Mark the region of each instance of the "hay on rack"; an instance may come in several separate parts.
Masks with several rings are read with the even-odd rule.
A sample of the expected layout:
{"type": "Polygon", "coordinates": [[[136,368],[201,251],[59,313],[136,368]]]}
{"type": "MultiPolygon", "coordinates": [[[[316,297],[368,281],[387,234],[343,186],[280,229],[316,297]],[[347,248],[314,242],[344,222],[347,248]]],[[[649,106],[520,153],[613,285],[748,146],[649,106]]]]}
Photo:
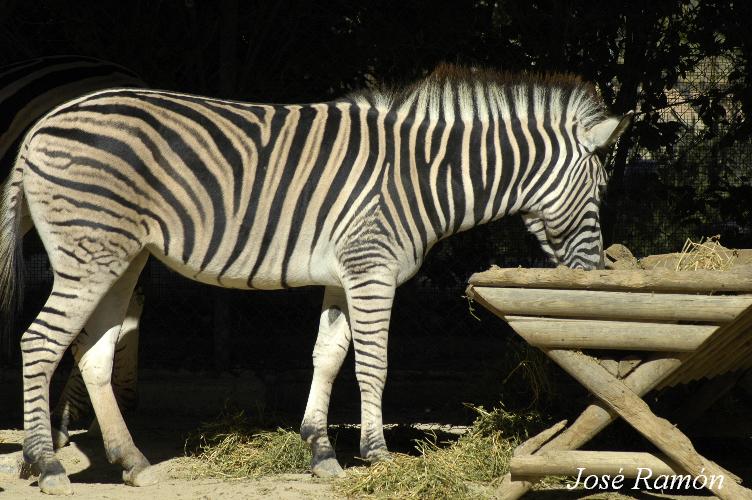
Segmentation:
{"type": "Polygon", "coordinates": [[[720,235],[710,237],[701,238],[699,242],[695,242],[688,238],[679,254],[675,269],[676,271],[699,270],[712,270],[727,271],[733,266],[739,254],[734,250],[727,249],[720,244],[720,235]]]}
{"type": "Polygon", "coordinates": [[[720,236],[702,237],[698,243],[689,238],[685,242],[680,252],[646,256],[638,260],[634,258],[628,248],[620,244],[615,244],[604,250],[604,258],[607,269],[621,269],[648,270],[663,269],[677,271],[710,270],[727,271],[736,265],[752,264],[752,250],[737,250],[724,247],[720,242],[720,236]]]}

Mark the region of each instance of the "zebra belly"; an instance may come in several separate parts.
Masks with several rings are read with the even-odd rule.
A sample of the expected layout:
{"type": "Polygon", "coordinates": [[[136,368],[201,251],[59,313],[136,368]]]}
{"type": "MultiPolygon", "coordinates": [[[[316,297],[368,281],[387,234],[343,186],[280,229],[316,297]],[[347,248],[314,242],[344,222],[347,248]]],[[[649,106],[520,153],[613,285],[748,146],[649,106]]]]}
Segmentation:
{"type": "Polygon", "coordinates": [[[298,256],[288,260],[284,265],[281,253],[272,253],[252,259],[239,260],[225,269],[225,260],[215,259],[202,269],[200,265],[191,261],[186,263],[176,256],[164,253],[158,246],[148,245],[150,253],[172,270],[188,278],[202,283],[229,288],[239,289],[272,290],[313,285],[332,286],[342,286],[333,265],[331,256],[314,253],[306,258],[298,256]]]}

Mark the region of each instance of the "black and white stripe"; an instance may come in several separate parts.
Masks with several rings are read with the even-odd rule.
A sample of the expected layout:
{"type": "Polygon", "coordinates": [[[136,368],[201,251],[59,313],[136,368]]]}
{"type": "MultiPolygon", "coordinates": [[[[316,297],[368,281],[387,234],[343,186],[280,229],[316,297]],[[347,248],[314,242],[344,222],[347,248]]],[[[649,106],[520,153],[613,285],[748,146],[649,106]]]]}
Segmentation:
{"type": "MultiPolygon", "coordinates": [[[[0,67],[0,179],[6,179],[10,173],[23,137],[32,125],[42,116],[57,106],[69,100],[96,90],[112,87],[145,87],[143,81],[133,72],[117,64],[85,56],[67,55],[35,58],[0,67]]],[[[138,316],[129,316],[128,322],[122,331],[118,346],[118,354],[115,361],[117,366],[113,379],[122,408],[129,409],[134,406],[136,399],[136,356],[138,316]]],[[[61,396],[56,410],[58,425],[61,431],[56,440],[58,444],[62,444],[68,439],[66,430],[68,422],[91,413],[90,403],[80,374],[74,370],[61,396]]],[[[5,322],[0,329],[0,344],[2,348],[2,357],[8,360],[17,355],[18,339],[10,330],[5,322]]],[[[21,224],[21,232],[25,234],[31,227],[31,221],[21,224]]],[[[139,312],[140,299],[134,303],[132,311],[139,312]]]]}
{"type": "MultiPolygon", "coordinates": [[[[3,232],[13,241],[13,224],[24,198],[51,259],[56,278],[51,298],[23,341],[28,439],[25,449],[32,460],[42,463],[42,488],[53,491],[65,482],[46,440],[46,382],[61,353],[91,316],[99,318],[102,308],[121,314],[147,252],[177,271],[199,281],[232,288],[269,289],[309,285],[327,286],[314,359],[314,378],[301,433],[314,449],[314,473],[324,475],[341,473],[325,433],[330,387],[352,339],[362,401],[361,454],[370,461],[386,457],[380,401],[386,378],[387,334],[395,288],[414,274],[436,241],[507,214],[525,213],[556,261],[572,267],[595,268],[600,264],[601,244],[598,209],[606,177],[598,152],[614,142],[629,120],[608,118],[592,87],[567,76],[521,77],[441,67],[423,81],[397,93],[365,92],[330,102],[305,105],[250,104],[160,91],[112,89],[77,99],[51,112],[28,134],[4,197],[3,232]]],[[[149,464],[133,445],[123,423],[99,421],[109,450],[136,483],[149,464]]],[[[81,358],[107,355],[94,340],[81,358]]],[[[98,415],[110,399],[91,395],[98,415]]],[[[108,321],[101,329],[88,335],[106,337],[108,321]]],[[[11,251],[0,247],[0,254],[10,259],[11,251]]]]}

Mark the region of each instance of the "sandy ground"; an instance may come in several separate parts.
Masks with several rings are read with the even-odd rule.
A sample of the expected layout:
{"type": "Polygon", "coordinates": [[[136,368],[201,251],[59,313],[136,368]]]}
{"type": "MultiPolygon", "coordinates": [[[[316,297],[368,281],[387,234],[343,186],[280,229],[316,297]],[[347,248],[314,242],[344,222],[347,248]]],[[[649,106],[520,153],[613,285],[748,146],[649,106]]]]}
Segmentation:
{"type": "MultiPolygon", "coordinates": [[[[105,458],[101,438],[78,431],[72,437],[72,443],[57,452],[69,475],[77,499],[205,499],[209,500],[258,499],[344,499],[333,491],[330,481],[312,478],[309,474],[286,474],[251,480],[193,479],[191,475],[192,459],[184,457],[183,447],[185,431],[177,424],[171,431],[142,424],[133,429],[139,447],[156,467],[161,482],[153,486],[137,488],[122,484],[120,467],[110,465],[105,458]]],[[[0,430],[0,499],[51,499],[38,491],[36,477],[19,478],[16,464],[21,461],[22,430],[0,430]],[[15,469],[16,474],[8,474],[15,469]]],[[[697,499],[715,498],[699,491],[697,496],[685,496],[661,495],[655,492],[630,492],[630,496],[614,493],[591,493],[559,489],[530,492],[525,498],[532,500],[572,500],[587,499],[616,500],[668,498],[697,499]]]]}
{"type": "MultiPolygon", "coordinates": [[[[182,437],[173,432],[142,432],[138,434],[143,443],[141,449],[155,465],[161,482],[153,486],[137,488],[124,485],[121,480],[119,467],[111,465],[107,462],[100,439],[78,432],[73,436],[71,444],[57,452],[71,480],[76,498],[85,499],[253,499],[290,499],[311,498],[332,499],[337,498],[327,481],[313,478],[308,474],[289,474],[252,480],[191,479],[191,459],[183,457],[182,437]]],[[[23,479],[7,473],[21,457],[22,432],[17,430],[1,430],[0,435],[0,497],[4,499],[51,499],[38,490],[36,476],[23,479]]]]}
{"type": "MultiPolygon", "coordinates": [[[[336,498],[326,484],[316,483],[307,476],[300,475],[270,479],[236,481],[230,482],[219,480],[195,480],[175,479],[165,480],[154,486],[138,488],[127,487],[121,484],[96,483],[74,484],[74,499],[109,499],[113,500],[130,499],[252,499],[269,499],[294,500],[310,498],[336,498]]],[[[15,482],[0,487],[1,498],[16,499],[48,499],[52,498],[39,492],[34,481],[20,485],[15,482]]]]}

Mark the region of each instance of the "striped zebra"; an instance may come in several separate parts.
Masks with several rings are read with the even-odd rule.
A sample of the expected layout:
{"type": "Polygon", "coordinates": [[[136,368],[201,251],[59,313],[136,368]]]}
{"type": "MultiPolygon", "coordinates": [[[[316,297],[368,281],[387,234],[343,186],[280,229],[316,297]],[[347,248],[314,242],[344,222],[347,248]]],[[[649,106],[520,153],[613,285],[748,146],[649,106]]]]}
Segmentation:
{"type": "MultiPolygon", "coordinates": [[[[69,100],[97,90],[114,87],[146,87],[140,78],[128,69],[112,63],[89,57],[71,55],[43,57],[22,61],[0,68],[0,179],[7,178],[11,170],[23,137],[36,120],[55,107],[69,100]]],[[[138,323],[142,301],[141,296],[134,296],[119,336],[114,364],[116,368],[112,380],[122,410],[132,410],[136,401],[136,379],[138,336],[138,323]]],[[[85,387],[79,372],[75,367],[52,415],[56,423],[55,444],[60,447],[66,443],[68,423],[92,413],[85,387]]],[[[4,324],[0,336],[3,356],[7,359],[14,357],[18,339],[14,338],[8,324],[4,324]]],[[[21,222],[20,235],[26,234],[32,227],[31,220],[26,218],[21,222]]]]}
{"type": "Polygon", "coordinates": [[[592,86],[567,75],[528,76],[469,70],[443,65],[422,81],[396,92],[366,91],[329,102],[300,105],[251,104],[161,91],[113,89],[78,98],[48,113],[26,136],[9,182],[5,185],[0,212],[0,286],[5,308],[13,296],[14,270],[19,267],[18,222],[29,213],[49,255],[55,278],[50,298],[22,338],[26,460],[39,466],[42,491],[63,494],[72,490],[62,465],[55,457],[50,436],[48,382],[63,352],[86,324],[87,336],[79,337],[75,354],[101,427],[108,459],[123,466],[125,482],[137,486],[155,481],[150,464],[134,444],[117,407],[108,379],[97,368],[111,362],[117,333],[138,275],[150,253],[180,274],[204,283],[239,289],[273,289],[310,285],[326,286],[313,358],[313,378],[300,436],[312,447],[314,475],[327,476],[343,473],[327,435],[327,415],[332,384],[352,341],[361,396],[361,455],[371,462],[389,457],[383,435],[381,401],[387,370],[387,335],[395,288],[416,273],[429,249],[440,239],[508,214],[524,214],[558,264],[588,269],[602,266],[599,203],[607,180],[602,153],[618,139],[631,117],[610,118],[592,86]]]}

